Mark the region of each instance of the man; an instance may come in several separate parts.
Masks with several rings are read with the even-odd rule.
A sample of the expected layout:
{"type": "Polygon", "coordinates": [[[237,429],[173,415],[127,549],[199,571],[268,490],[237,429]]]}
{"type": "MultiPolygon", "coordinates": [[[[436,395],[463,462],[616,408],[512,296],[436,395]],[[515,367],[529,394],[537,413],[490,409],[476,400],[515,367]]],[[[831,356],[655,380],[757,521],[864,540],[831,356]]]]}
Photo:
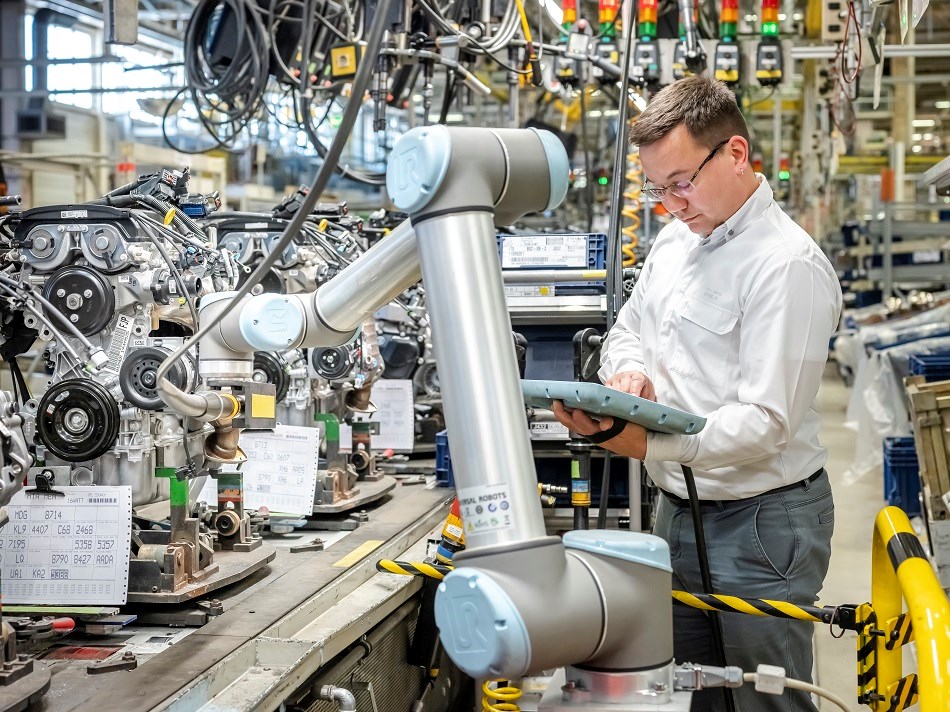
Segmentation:
{"type": "MultiPolygon", "coordinates": [[[[693,436],[650,433],[632,423],[602,446],[620,455],[641,459],[660,491],[654,532],[670,543],[675,586],[694,593],[703,591],[682,466],[690,466],[695,476],[715,593],[810,604],[816,600],[828,567],[834,512],[828,476],[823,469],[828,453],[818,443],[820,420],[813,407],[841,306],[841,291],[831,264],[812,239],[777,206],[768,182],[749,168],[749,131],[732,95],[724,85],[703,77],[689,77],[658,92],[633,128],[631,139],[638,146],[647,181],[644,192],[662,201],[676,220],[660,231],[629,301],[622,308],[604,346],[600,376],[609,387],[707,416],[705,430],[693,436]]],[[[813,623],[727,614],[721,614],[727,662],[752,673],[760,663],[782,666],[789,677],[811,680],[813,623]]],[[[679,662],[714,663],[711,626],[705,612],[675,607],[675,656],[679,662]]],[[[734,693],[740,711],[812,712],[816,709],[806,693],[788,690],[781,696],[762,695],[748,684],[734,693]]],[[[559,403],[554,406],[558,419],[578,434],[596,436],[615,425],[610,417],[596,421],[581,410],[567,411],[559,403]]],[[[696,694],[693,709],[721,709],[721,692],[696,694]]]]}

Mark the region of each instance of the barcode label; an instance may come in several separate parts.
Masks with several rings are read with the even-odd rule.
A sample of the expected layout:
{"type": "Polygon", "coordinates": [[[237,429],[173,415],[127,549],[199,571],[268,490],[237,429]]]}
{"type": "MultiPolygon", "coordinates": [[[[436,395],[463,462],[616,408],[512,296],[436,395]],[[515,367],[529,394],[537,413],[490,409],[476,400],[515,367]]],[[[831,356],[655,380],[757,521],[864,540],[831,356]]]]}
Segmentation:
{"type": "Polygon", "coordinates": [[[502,268],[541,267],[573,267],[588,268],[587,242],[587,235],[553,235],[523,236],[518,235],[503,237],[502,268]]]}
{"type": "Polygon", "coordinates": [[[131,335],[131,328],[133,323],[133,319],[125,315],[119,315],[108,352],[108,362],[105,369],[118,374],[124,359],[131,335]]]}
{"type": "Polygon", "coordinates": [[[107,498],[88,497],[88,502],[91,504],[117,504],[117,499],[113,497],[107,498]]]}

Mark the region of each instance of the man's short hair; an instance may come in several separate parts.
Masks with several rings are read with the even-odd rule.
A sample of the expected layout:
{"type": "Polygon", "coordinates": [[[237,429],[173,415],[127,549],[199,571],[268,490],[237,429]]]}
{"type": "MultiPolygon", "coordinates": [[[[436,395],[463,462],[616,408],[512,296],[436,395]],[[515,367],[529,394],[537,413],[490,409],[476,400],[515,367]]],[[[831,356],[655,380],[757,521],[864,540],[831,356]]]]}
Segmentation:
{"type": "Polygon", "coordinates": [[[650,145],[664,137],[680,124],[684,124],[692,138],[699,144],[711,150],[722,141],[736,135],[750,141],[748,126],[737,104],[735,96],[723,83],[704,76],[690,76],[668,85],[652,97],[646,109],[639,117],[630,132],[630,141],[639,146],[650,145]]]}

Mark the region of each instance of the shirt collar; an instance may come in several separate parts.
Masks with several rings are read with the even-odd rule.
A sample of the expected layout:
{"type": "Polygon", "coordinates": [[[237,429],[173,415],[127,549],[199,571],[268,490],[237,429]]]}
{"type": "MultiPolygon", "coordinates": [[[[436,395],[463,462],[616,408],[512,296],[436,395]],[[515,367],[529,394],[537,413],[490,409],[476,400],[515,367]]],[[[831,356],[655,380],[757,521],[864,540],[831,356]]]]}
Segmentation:
{"type": "Polygon", "coordinates": [[[762,174],[757,173],[756,176],[759,181],[759,186],[744,204],[729,218],[709,235],[708,239],[711,241],[724,236],[726,241],[742,232],[749,224],[763,213],[773,201],[773,192],[768,182],[762,174]]]}

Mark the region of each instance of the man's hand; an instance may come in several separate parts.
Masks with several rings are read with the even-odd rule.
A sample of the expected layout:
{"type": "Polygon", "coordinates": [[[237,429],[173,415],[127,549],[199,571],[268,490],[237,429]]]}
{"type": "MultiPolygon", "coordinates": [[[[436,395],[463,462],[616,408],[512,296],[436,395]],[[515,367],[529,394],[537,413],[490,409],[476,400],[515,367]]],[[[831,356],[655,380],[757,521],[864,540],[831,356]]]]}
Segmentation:
{"type": "MultiPolygon", "coordinates": [[[[570,430],[582,436],[594,435],[609,429],[614,425],[614,419],[609,416],[605,416],[599,420],[595,420],[585,411],[578,409],[569,410],[564,407],[561,401],[555,400],[552,404],[552,410],[557,420],[570,430]]],[[[646,454],[647,438],[645,428],[631,422],[625,428],[622,432],[615,437],[602,443],[602,447],[622,456],[643,460],[646,454]]]]}
{"type": "Polygon", "coordinates": [[[637,371],[624,371],[614,375],[605,382],[606,386],[620,391],[652,401],[656,402],[656,395],[654,387],[651,381],[644,373],[637,371]]]}

